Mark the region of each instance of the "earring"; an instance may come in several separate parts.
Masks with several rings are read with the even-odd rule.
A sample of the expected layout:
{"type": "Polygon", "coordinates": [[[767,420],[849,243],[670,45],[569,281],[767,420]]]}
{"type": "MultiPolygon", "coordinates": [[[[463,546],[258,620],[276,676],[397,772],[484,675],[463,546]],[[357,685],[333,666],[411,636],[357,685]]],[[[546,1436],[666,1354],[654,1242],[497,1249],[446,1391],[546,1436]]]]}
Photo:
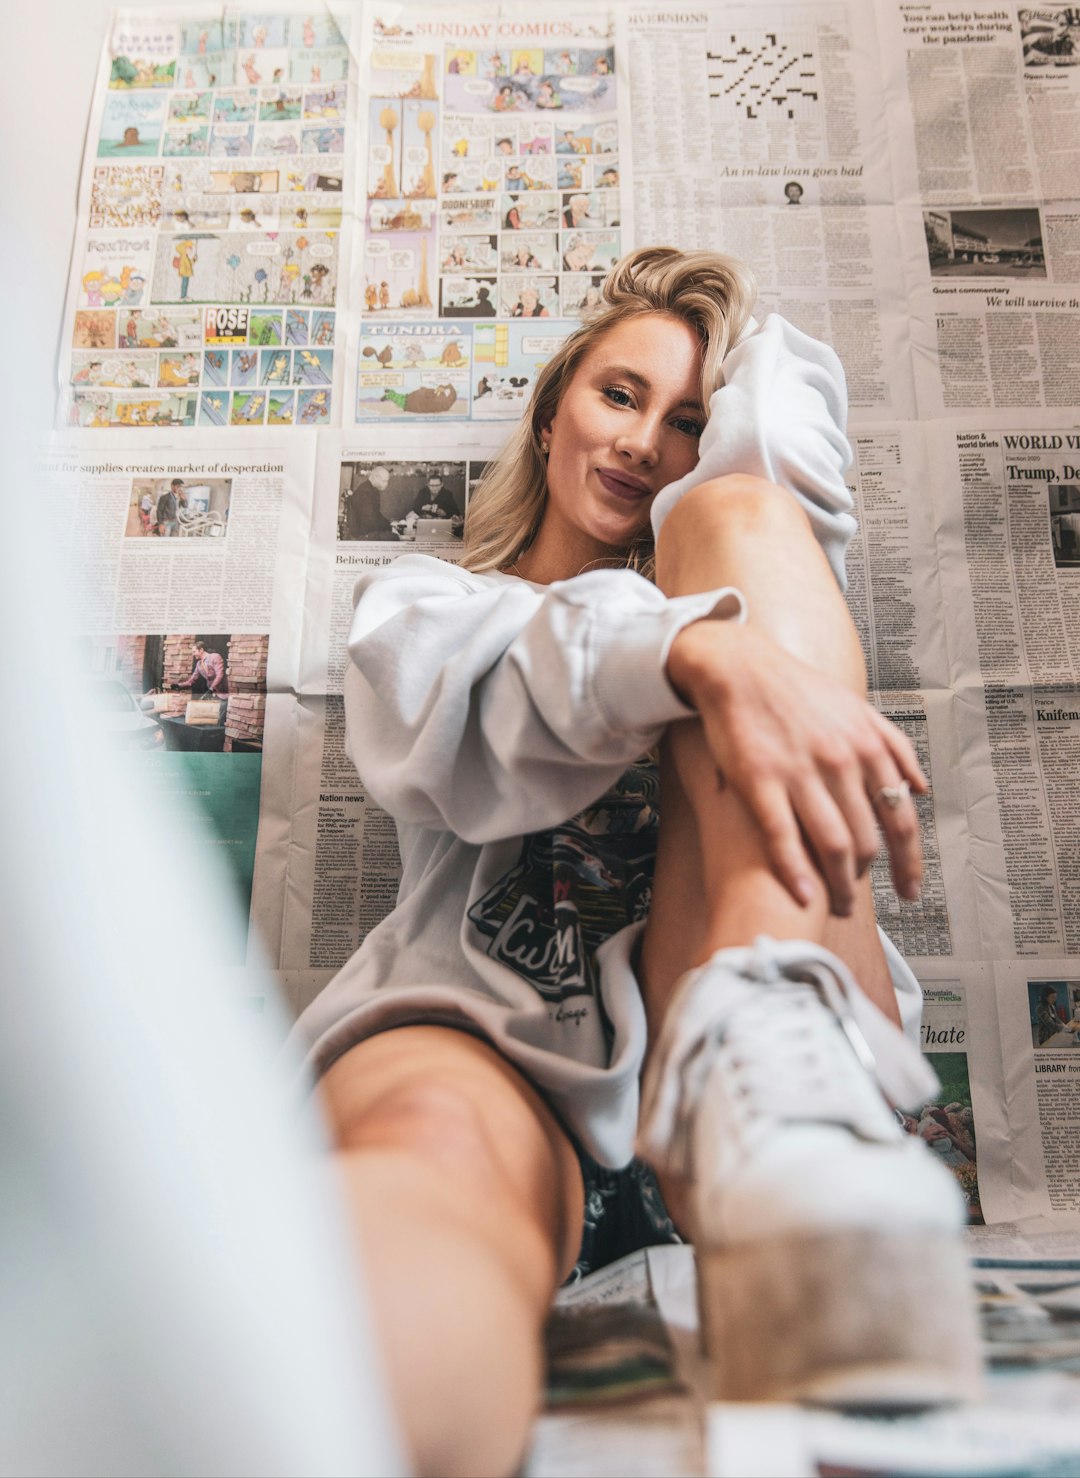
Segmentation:
{"type": "Polygon", "coordinates": [[[550,452],[550,446],[548,442],[542,440],[540,443],[541,456],[547,457],[550,452]]]}

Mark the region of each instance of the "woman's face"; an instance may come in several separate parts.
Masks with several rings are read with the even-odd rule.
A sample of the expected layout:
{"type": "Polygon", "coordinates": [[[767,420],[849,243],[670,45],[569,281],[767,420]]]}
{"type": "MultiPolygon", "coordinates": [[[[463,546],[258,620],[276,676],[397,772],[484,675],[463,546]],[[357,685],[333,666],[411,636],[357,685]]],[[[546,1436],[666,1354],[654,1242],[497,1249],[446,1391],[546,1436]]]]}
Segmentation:
{"type": "Polygon", "coordinates": [[[658,312],[640,315],[607,331],[588,351],[570,383],[549,426],[542,428],[550,448],[548,460],[548,498],[544,518],[547,538],[557,533],[571,559],[593,546],[592,558],[601,555],[595,546],[623,548],[646,528],[653,499],[661,488],[685,475],[697,464],[699,439],[707,414],[701,402],[701,345],[695,330],[681,321],[658,312]]]}

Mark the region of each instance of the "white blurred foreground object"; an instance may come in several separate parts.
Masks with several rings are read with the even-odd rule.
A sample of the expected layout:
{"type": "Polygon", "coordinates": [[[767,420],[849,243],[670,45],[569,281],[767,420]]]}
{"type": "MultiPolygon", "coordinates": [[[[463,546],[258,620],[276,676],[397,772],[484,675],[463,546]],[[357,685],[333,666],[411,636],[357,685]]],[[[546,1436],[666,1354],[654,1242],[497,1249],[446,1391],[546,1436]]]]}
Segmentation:
{"type": "MultiPolygon", "coordinates": [[[[47,610],[26,534],[12,530],[0,547],[0,614],[4,630],[19,633],[21,712],[0,733],[0,974],[3,1008],[0,1024],[0,1465],[3,1474],[397,1474],[404,1468],[384,1399],[353,1255],[315,1118],[300,1119],[288,1084],[296,1079],[254,1035],[215,960],[229,927],[225,878],[216,879],[175,815],[132,805],[117,755],[93,751],[68,719],[74,677],[65,668],[65,623],[47,610]]],[[[267,1011],[280,1009],[267,978],[267,1011]]]]}

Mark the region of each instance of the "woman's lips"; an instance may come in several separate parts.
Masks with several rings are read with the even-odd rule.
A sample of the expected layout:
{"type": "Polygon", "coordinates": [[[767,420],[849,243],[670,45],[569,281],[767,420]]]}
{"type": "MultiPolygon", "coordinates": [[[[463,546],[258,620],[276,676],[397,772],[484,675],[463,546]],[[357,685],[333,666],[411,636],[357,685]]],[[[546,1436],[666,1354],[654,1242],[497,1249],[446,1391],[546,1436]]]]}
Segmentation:
{"type": "Polygon", "coordinates": [[[596,475],[607,492],[626,501],[638,502],[652,494],[649,485],[635,478],[603,468],[596,468],[596,475]]]}

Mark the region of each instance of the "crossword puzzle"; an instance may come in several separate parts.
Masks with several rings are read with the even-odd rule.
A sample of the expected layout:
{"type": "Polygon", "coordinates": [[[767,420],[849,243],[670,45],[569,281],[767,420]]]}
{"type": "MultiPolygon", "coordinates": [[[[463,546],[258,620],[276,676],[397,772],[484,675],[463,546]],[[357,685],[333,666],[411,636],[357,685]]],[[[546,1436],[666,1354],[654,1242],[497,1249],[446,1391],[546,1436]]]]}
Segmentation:
{"type": "Polygon", "coordinates": [[[711,98],[733,109],[739,117],[750,120],[780,116],[793,121],[819,104],[819,87],[816,63],[810,36],[797,36],[785,41],[775,32],[741,32],[730,34],[728,44],[722,51],[707,51],[711,98]]]}

